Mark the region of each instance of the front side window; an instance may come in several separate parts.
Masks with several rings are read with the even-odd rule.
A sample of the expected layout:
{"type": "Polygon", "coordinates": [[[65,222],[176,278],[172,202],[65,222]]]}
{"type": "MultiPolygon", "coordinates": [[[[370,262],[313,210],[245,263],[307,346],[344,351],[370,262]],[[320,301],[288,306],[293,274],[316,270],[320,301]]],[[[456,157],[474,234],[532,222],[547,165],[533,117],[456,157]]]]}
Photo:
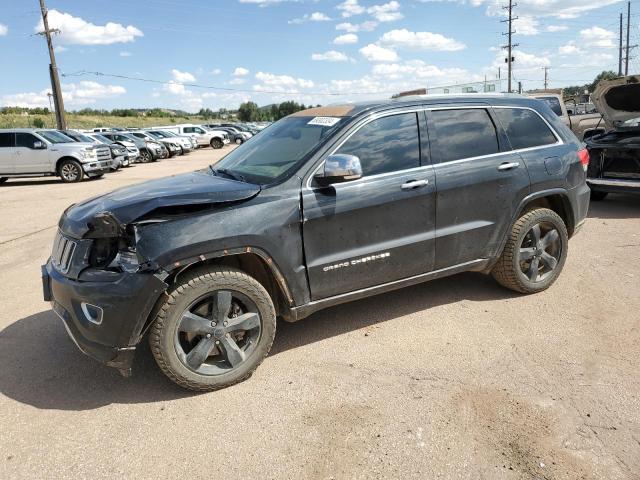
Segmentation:
{"type": "Polygon", "coordinates": [[[495,108],[495,113],[506,132],[513,149],[521,149],[554,144],[557,142],[557,138],[538,114],[531,110],[511,108],[495,108]]]}
{"type": "Polygon", "coordinates": [[[416,112],[384,117],[370,122],[361,128],[339,148],[336,153],[354,155],[360,159],[364,176],[398,171],[418,167],[420,163],[420,154],[419,135],[416,112]]]}
{"type": "Polygon", "coordinates": [[[31,134],[27,133],[18,132],[16,135],[16,147],[22,147],[31,149],[35,149],[34,142],[41,142],[38,138],[31,134]]]}
{"type": "Polygon", "coordinates": [[[498,141],[496,128],[487,110],[480,107],[480,109],[464,109],[438,110],[430,112],[430,117],[432,118],[436,133],[440,162],[444,162],[498,153],[500,151],[498,141]]]}
{"type": "Polygon", "coordinates": [[[0,133],[0,148],[9,148],[14,146],[14,133],[0,133]]]}
{"type": "Polygon", "coordinates": [[[186,133],[194,133],[195,129],[192,127],[186,127],[182,130],[186,133]]]}

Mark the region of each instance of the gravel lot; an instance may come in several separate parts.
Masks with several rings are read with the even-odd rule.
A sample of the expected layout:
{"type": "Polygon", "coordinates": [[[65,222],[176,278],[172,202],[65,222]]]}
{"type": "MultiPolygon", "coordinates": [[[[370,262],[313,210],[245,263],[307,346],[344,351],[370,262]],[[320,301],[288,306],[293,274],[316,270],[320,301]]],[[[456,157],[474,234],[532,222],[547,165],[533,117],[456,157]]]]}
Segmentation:
{"type": "Polygon", "coordinates": [[[47,260],[59,216],[69,204],[124,185],[203,167],[219,158],[222,153],[208,149],[156,164],[138,165],[96,181],[64,186],[57,179],[11,180],[0,188],[0,470],[0,478],[307,478],[632,479],[640,476],[640,197],[612,195],[604,202],[593,204],[585,228],[571,241],[568,261],[558,282],[549,291],[533,296],[518,296],[500,287],[481,274],[463,274],[326,310],[296,324],[279,323],[273,351],[250,380],[223,391],[198,395],[181,390],[160,374],[146,345],[136,359],[133,378],[127,379],[81,354],[67,336],[62,325],[42,299],[39,266],[47,260]]]}

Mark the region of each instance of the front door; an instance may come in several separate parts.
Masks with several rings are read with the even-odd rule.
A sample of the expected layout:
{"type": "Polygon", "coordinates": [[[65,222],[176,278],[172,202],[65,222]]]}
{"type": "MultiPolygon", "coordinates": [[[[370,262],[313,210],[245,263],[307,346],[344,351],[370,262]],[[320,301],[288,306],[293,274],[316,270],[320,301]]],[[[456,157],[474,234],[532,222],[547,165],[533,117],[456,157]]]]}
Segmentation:
{"type": "Polygon", "coordinates": [[[312,299],[315,300],[390,282],[430,271],[434,261],[435,217],[435,190],[433,169],[420,149],[420,128],[425,127],[423,112],[393,113],[370,121],[361,126],[334,152],[359,156],[364,174],[361,179],[321,188],[311,180],[309,186],[303,188],[303,231],[305,255],[312,299]]]}
{"type": "Polygon", "coordinates": [[[457,108],[434,110],[427,112],[432,142],[432,155],[437,185],[437,209],[436,270],[496,255],[520,202],[529,193],[530,181],[526,165],[518,153],[511,150],[506,137],[492,111],[487,107],[457,108]]]}
{"type": "Polygon", "coordinates": [[[49,152],[48,148],[35,148],[36,142],[47,145],[41,139],[30,133],[24,132],[18,132],[16,135],[16,143],[14,151],[14,162],[16,173],[41,173],[51,171],[49,152]]]}

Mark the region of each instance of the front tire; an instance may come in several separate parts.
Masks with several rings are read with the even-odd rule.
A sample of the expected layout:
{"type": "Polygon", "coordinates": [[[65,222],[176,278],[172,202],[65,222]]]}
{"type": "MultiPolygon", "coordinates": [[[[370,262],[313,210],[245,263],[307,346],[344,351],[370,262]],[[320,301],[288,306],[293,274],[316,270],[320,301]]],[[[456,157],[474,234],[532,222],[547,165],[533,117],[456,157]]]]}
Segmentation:
{"type": "Polygon", "coordinates": [[[210,391],[224,388],[247,379],[265,358],[272,345],[276,328],[276,315],[272,300],[263,286],[253,278],[241,271],[226,267],[210,267],[194,270],[168,292],[168,298],[158,313],[151,329],[149,340],[152,352],[160,369],[173,381],[184,388],[197,391],[210,391]]]}
{"type": "Polygon", "coordinates": [[[591,201],[601,201],[605,199],[608,195],[608,192],[597,191],[591,190],[590,197],[591,201]]]}
{"type": "Polygon", "coordinates": [[[59,165],[58,170],[58,174],[64,183],[73,183],[82,181],[84,177],[84,172],[79,162],[73,160],[67,159],[62,161],[59,165]]]}
{"type": "Polygon", "coordinates": [[[566,225],[560,216],[550,209],[538,208],[522,214],[513,226],[501,256],[491,272],[496,281],[505,287],[520,293],[530,294],[545,290],[554,283],[562,271],[568,253],[568,235],[566,225]]]}
{"type": "Polygon", "coordinates": [[[210,144],[213,149],[219,149],[223,148],[224,144],[225,143],[221,140],[217,138],[215,138],[211,140],[210,144]]]}
{"type": "Polygon", "coordinates": [[[146,149],[140,151],[140,162],[143,163],[147,163],[152,162],[153,158],[150,151],[146,149]]]}
{"type": "Polygon", "coordinates": [[[235,140],[236,145],[241,145],[243,143],[243,139],[238,137],[235,140]]]}

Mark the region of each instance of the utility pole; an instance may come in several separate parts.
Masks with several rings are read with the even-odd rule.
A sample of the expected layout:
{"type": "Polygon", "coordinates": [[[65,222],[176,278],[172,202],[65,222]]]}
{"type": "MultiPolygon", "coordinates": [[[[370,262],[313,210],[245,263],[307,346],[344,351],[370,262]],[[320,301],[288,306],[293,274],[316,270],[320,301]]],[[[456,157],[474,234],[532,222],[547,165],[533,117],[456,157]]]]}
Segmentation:
{"type": "Polygon", "coordinates": [[[543,66],[545,67],[542,67],[544,71],[544,90],[547,91],[548,87],[548,71],[549,67],[547,66],[543,66]]]}
{"type": "Polygon", "coordinates": [[[512,37],[515,32],[512,27],[513,22],[519,17],[513,17],[513,9],[518,5],[513,3],[513,0],[509,0],[509,6],[503,6],[503,10],[504,9],[508,10],[508,19],[500,21],[503,23],[508,22],[508,32],[502,34],[508,36],[508,44],[502,47],[506,49],[508,55],[505,61],[508,65],[508,93],[511,93],[512,89],[512,64],[515,60],[512,54],[514,46],[515,48],[519,44],[512,44],[512,37]]]}
{"type": "Polygon", "coordinates": [[[60,33],[57,29],[51,30],[49,29],[48,18],[48,12],[45,5],[44,0],[39,0],[44,27],[44,31],[39,33],[46,37],[50,59],[49,71],[55,108],[55,112],[57,128],[62,130],[66,129],[66,124],[64,112],[64,106],[55,58],[54,50],[51,35],[53,33],[60,33]]]}
{"type": "Polygon", "coordinates": [[[628,1],[627,7],[627,20],[626,41],[626,45],[625,68],[625,76],[629,75],[628,74],[628,70],[630,46],[630,7],[631,3],[632,2],[628,1]]]}
{"type": "Polygon", "coordinates": [[[623,15],[624,14],[620,13],[619,26],[619,61],[618,76],[622,76],[622,69],[623,47],[623,15]]]}

